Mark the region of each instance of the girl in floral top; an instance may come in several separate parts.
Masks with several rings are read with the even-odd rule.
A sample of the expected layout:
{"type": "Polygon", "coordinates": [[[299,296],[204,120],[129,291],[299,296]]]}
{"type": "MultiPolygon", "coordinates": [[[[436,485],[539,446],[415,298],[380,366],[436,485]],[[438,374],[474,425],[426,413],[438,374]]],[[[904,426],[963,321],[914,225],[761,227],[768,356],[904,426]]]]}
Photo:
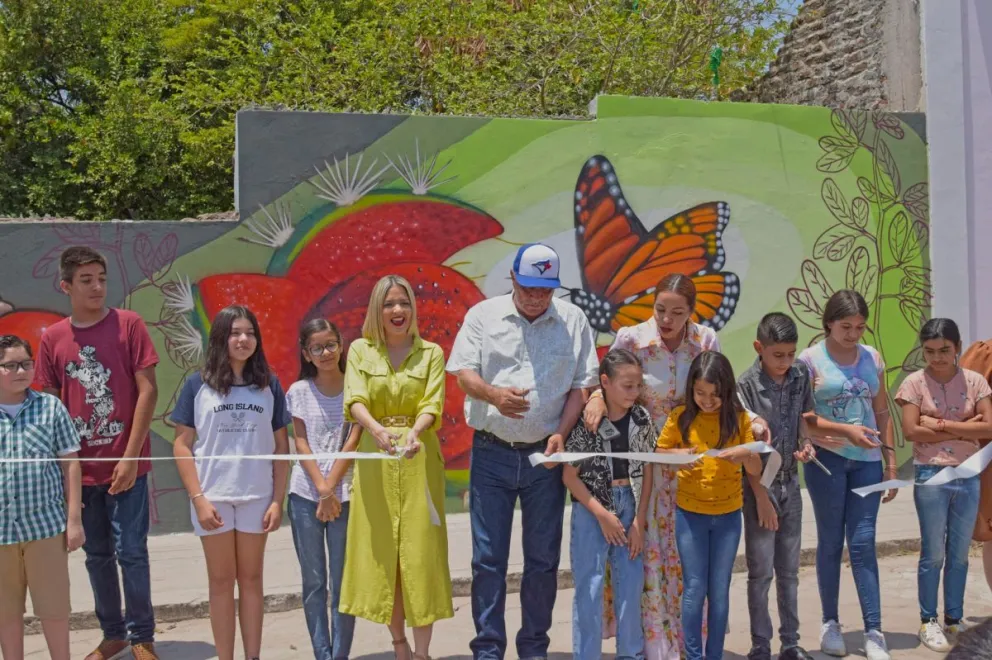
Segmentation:
{"type": "Polygon", "coordinates": [[[938,318],[927,321],[919,335],[926,368],[913,373],[904,380],[896,396],[896,402],[902,406],[902,427],[906,438],[912,442],[915,468],[914,498],[921,530],[921,552],[918,569],[918,586],[921,615],[920,640],[927,648],[943,654],[950,650],[948,635],[953,638],[961,629],[971,540],[979,505],[980,479],[978,475],[937,486],[920,486],[946,467],[959,465],[979,450],[979,440],[992,437],[992,390],[982,374],[958,367],[956,359],[962,347],[958,327],[952,320],[938,318]],[[942,568],[944,572],[944,627],[937,619],[938,593],[942,568]]]}
{"type": "MultiPolygon", "coordinates": [[[[643,364],[644,385],[642,399],[656,426],[662,428],[672,410],[684,403],[686,381],[690,365],[696,356],[707,350],[720,351],[720,346],[715,331],[692,321],[697,292],[691,278],[675,274],[667,276],[658,284],[652,319],[640,324],[620,329],[611,349],[624,348],[635,354],[643,364]]],[[[645,493],[647,508],[643,555],[645,586],[641,604],[642,622],[645,638],[645,657],[651,660],[680,660],[684,649],[681,621],[682,574],[674,532],[676,481],[676,469],[654,463],[651,467],[653,488],[645,493]]],[[[595,392],[586,407],[584,417],[586,427],[595,429],[607,411],[600,392],[595,392]]],[[[606,602],[607,619],[612,615],[612,603],[606,602]]]]}

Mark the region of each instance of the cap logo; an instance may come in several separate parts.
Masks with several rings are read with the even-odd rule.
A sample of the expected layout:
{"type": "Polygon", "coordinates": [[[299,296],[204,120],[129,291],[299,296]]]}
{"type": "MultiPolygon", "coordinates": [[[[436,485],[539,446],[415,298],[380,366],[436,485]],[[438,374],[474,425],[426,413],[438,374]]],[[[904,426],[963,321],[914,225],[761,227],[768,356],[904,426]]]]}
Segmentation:
{"type": "Polygon", "coordinates": [[[532,266],[542,275],[548,271],[552,268],[552,264],[550,260],[542,260],[542,261],[533,262],[532,266]]]}

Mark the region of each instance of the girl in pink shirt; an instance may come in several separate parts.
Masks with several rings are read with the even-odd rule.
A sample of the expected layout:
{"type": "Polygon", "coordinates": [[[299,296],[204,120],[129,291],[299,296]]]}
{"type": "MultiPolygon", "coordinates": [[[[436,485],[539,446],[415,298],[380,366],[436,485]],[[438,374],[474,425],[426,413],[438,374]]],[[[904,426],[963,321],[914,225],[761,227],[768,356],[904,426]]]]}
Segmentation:
{"type": "Polygon", "coordinates": [[[921,553],[918,569],[918,589],[921,614],[920,641],[933,651],[944,653],[950,650],[948,635],[952,637],[960,631],[963,617],[963,602],[968,570],[968,553],[979,505],[980,485],[979,476],[955,480],[940,486],[922,485],[947,466],[957,466],[979,450],[979,439],[992,438],[992,391],[982,375],[957,366],[961,345],[958,326],[950,319],[937,318],[927,321],[919,336],[927,367],[913,373],[904,380],[894,399],[902,408],[902,426],[904,434],[913,444],[915,479],[914,497],[921,529],[921,553]],[[937,619],[938,589],[942,568],[945,574],[943,627],[937,619]]]}

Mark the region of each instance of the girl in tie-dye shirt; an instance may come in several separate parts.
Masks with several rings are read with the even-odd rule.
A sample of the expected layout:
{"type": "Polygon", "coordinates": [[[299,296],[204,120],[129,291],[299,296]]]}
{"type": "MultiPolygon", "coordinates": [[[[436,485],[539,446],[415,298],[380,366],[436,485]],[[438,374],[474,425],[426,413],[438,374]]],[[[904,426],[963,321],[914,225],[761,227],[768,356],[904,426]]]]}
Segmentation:
{"type": "MultiPolygon", "coordinates": [[[[846,656],[846,645],[840,631],[838,604],[842,553],[846,536],[863,617],[866,655],[871,660],[886,660],[890,658],[881,628],[881,610],[878,567],[875,550],[875,532],[881,494],[877,492],[862,498],[851,491],[856,488],[876,484],[883,480],[883,457],[885,462],[885,479],[894,479],[897,467],[891,437],[884,364],[878,351],[861,343],[869,313],[865,299],[856,291],[842,290],[832,295],[825,306],[823,316],[825,339],[803,351],[797,358],[807,365],[812,382],[815,414],[806,418],[815,443],[823,449],[817,455],[830,474],[818,468],[804,469],[807,487],[813,505],[818,537],[816,569],[823,616],[820,641],[821,650],[829,656],[846,656]]],[[[890,500],[896,491],[891,491],[885,501],[890,500]]]]}

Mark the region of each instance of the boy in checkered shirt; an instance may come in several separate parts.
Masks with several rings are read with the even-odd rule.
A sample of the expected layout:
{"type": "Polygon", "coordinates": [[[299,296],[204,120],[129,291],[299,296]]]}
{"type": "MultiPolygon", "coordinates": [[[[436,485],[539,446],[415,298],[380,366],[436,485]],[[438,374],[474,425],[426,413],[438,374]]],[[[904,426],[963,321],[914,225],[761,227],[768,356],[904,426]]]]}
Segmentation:
{"type": "Polygon", "coordinates": [[[30,389],[34,376],[34,361],[29,343],[15,335],[2,335],[0,339],[0,653],[5,658],[23,658],[23,621],[26,592],[30,590],[34,612],[41,621],[51,659],[69,660],[69,592],[68,553],[80,547],[85,541],[81,518],[81,471],[78,461],[9,462],[13,459],[75,458],[80,447],[79,436],[67,411],[59,399],[30,389]]]}

